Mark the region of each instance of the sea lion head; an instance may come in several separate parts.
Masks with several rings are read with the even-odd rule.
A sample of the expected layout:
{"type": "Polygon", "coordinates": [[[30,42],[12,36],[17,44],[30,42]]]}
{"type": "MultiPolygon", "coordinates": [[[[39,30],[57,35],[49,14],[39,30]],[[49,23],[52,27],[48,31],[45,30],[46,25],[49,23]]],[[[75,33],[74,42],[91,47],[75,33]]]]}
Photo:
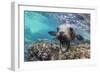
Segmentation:
{"type": "Polygon", "coordinates": [[[75,38],[75,34],[74,30],[72,26],[68,24],[64,24],[60,25],[57,29],[57,35],[58,39],[63,40],[67,40],[65,39],[70,40],[71,40],[75,38]]]}

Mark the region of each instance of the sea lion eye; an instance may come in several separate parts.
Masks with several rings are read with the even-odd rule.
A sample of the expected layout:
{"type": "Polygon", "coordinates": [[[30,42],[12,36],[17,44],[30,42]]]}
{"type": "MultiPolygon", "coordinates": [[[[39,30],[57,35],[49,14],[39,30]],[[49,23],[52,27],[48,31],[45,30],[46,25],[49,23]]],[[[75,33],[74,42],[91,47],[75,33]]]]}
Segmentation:
{"type": "Polygon", "coordinates": [[[73,28],[70,27],[69,30],[72,31],[73,31],[73,28]]]}

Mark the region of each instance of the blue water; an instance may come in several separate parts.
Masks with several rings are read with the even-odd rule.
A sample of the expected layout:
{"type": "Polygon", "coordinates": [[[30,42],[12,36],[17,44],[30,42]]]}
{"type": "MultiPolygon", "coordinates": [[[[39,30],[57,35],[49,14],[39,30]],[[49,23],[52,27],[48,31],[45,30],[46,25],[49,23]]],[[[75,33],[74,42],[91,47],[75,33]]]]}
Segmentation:
{"type": "Polygon", "coordinates": [[[75,29],[76,33],[81,35],[84,39],[89,40],[90,40],[90,14],[86,14],[74,13],[68,13],[52,12],[47,12],[31,11],[24,11],[24,43],[26,44],[33,43],[31,42],[35,41],[39,39],[45,39],[52,40],[53,36],[51,36],[47,33],[50,31],[56,31],[57,26],[59,26],[61,24],[66,23],[72,25],[75,29]]]}

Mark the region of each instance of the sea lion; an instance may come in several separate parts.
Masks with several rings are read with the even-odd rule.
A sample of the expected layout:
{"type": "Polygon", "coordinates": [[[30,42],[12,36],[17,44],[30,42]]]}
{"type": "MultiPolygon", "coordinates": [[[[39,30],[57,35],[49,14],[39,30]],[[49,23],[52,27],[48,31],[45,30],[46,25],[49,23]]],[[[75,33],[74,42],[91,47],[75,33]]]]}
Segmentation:
{"type": "Polygon", "coordinates": [[[64,47],[62,46],[67,46],[67,49],[69,49],[70,45],[70,41],[75,39],[76,34],[73,28],[68,24],[60,24],[62,25],[58,26],[56,31],[49,31],[48,33],[53,36],[57,36],[56,37],[60,42],[60,48],[64,47]]]}

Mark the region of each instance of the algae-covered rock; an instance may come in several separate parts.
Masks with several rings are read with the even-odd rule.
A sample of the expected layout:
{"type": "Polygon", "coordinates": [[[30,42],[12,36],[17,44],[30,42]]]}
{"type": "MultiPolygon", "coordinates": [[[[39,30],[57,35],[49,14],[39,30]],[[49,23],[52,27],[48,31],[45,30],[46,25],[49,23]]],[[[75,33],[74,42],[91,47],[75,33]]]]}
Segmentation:
{"type": "Polygon", "coordinates": [[[89,59],[90,57],[90,44],[88,43],[81,44],[71,45],[69,49],[68,50],[64,50],[67,48],[65,47],[60,48],[59,44],[55,43],[48,42],[46,39],[46,41],[44,40],[42,41],[36,41],[36,44],[35,41],[27,51],[29,52],[25,53],[26,55],[27,53],[27,61],[38,61],[53,60],[63,60],[78,59],[89,59]]]}

